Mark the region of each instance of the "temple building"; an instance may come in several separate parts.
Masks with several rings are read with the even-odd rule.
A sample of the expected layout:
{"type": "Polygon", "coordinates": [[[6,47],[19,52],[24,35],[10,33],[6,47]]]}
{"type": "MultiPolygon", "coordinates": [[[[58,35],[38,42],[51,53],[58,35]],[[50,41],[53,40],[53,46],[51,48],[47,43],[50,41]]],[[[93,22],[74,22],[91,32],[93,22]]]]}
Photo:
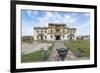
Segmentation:
{"type": "Polygon", "coordinates": [[[47,27],[34,27],[34,40],[53,40],[51,41],[60,40],[72,40],[76,39],[76,28],[70,28],[65,25],[67,24],[61,24],[49,23],[47,27]]]}

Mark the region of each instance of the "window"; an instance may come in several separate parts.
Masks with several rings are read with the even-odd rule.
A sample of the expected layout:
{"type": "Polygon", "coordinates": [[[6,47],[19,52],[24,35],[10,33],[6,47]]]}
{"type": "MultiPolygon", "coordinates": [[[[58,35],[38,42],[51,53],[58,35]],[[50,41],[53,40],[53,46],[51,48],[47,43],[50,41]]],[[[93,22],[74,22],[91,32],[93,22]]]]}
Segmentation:
{"type": "Polygon", "coordinates": [[[51,32],[52,34],[52,30],[51,28],[51,32]]]}
{"type": "Polygon", "coordinates": [[[73,32],[74,33],[75,33],[74,29],[73,32]]]}
{"type": "Polygon", "coordinates": [[[64,34],[63,37],[64,39],[64,34]]]}
{"type": "Polygon", "coordinates": [[[52,34],[51,37],[52,39],[52,34]]]}
{"type": "Polygon", "coordinates": [[[56,29],[56,32],[60,32],[60,29],[56,29]]]}
{"type": "Polygon", "coordinates": [[[41,32],[42,34],[42,29],[41,32]]]}
{"type": "Polygon", "coordinates": [[[70,30],[70,33],[72,33],[72,30],[70,30]]]}
{"type": "Polygon", "coordinates": [[[46,34],[46,29],[45,32],[46,34]]]}
{"type": "Polygon", "coordinates": [[[64,28],[63,30],[63,34],[65,32],[64,28]]]}
{"type": "Polygon", "coordinates": [[[68,32],[69,33],[70,33],[69,29],[68,32]]]}
{"type": "Polygon", "coordinates": [[[37,32],[38,34],[38,29],[37,32]]]}
{"type": "Polygon", "coordinates": [[[75,37],[73,34],[73,39],[75,37]]]}
{"type": "Polygon", "coordinates": [[[45,35],[45,40],[47,38],[45,35]]]}
{"type": "Polygon", "coordinates": [[[38,35],[37,38],[38,40],[38,35]]]}
{"type": "Polygon", "coordinates": [[[69,40],[69,35],[67,37],[69,40]]]}

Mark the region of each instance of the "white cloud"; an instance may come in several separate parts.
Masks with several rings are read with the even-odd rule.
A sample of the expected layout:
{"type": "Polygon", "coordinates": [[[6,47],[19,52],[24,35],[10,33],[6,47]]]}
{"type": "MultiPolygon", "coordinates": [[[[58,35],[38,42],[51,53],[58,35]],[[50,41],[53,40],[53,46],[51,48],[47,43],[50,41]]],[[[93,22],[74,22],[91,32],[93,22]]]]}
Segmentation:
{"type": "Polygon", "coordinates": [[[27,22],[27,25],[22,25],[22,36],[28,36],[33,35],[33,27],[28,26],[29,24],[27,22]]]}
{"type": "Polygon", "coordinates": [[[62,23],[67,24],[67,25],[72,23],[76,21],[77,20],[73,18],[69,15],[62,16],[57,12],[45,12],[45,16],[41,17],[38,18],[38,24],[37,22],[38,26],[47,26],[49,22],[50,23],[62,23]]]}
{"type": "Polygon", "coordinates": [[[86,16],[90,16],[90,14],[88,13],[83,14],[86,16]]]}
{"type": "Polygon", "coordinates": [[[35,17],[33,16],[38,14],[38,11],[27,10],[27,13],[29,17],[33,18],[35,17]]]}
{"type": "Polygon", "coordinates": [[[87,22],[86,23],[78,25],[77,27],[76,25],[77,31],[77,35],[89,35],[90,33],[90,24],[91,23],[87,22]]]}
{"type": "Polygon", "coordinates": [[[24,27],[23,29],[22,27],[22,36],[29,36],[33,34],[32,31],[33,31],[32,28],[28,28],[24,27]]]}

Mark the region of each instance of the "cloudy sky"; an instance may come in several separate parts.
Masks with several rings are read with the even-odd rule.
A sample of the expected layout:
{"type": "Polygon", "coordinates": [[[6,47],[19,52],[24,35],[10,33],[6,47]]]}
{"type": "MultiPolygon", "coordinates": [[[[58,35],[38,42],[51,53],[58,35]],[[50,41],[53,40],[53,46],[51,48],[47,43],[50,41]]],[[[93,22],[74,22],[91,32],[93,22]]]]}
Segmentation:
{"type": "Polygon", "coordinates": [[[48,26],[48,23],[63,23],[67,25],[65,26],[77,28],[77,35],[89,35],[90,31],[90,15],[89,13],[81,12],[61,12],[47,11],[32,10],[21,10],[21,21],[22,25],[21,23],[22,27],[22,36],[29,35],[33,35],[33,28],[39,26],[44,27],[48,26]]]}

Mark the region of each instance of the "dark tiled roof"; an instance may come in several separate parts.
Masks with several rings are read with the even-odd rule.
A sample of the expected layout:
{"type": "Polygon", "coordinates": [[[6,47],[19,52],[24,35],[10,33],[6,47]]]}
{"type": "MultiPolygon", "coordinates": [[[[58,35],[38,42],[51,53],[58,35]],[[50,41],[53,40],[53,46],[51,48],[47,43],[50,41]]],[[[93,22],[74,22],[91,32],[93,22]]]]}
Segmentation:
{"type": "Polygon", "coordinates": [[[47,27],[36,27],[33,29],[47,29],[47,27]]]}
{"type": "Polygon", "coordinates": [[[76,30],[76,28],[67,28],[70,30],[76,30]]]}
{"type": "Polygon", "coordinates": [[[62,25],[66,26],[66,24],[61,23],[63,24],[59,23],[50,23],[47,25],[62,25]]]}

